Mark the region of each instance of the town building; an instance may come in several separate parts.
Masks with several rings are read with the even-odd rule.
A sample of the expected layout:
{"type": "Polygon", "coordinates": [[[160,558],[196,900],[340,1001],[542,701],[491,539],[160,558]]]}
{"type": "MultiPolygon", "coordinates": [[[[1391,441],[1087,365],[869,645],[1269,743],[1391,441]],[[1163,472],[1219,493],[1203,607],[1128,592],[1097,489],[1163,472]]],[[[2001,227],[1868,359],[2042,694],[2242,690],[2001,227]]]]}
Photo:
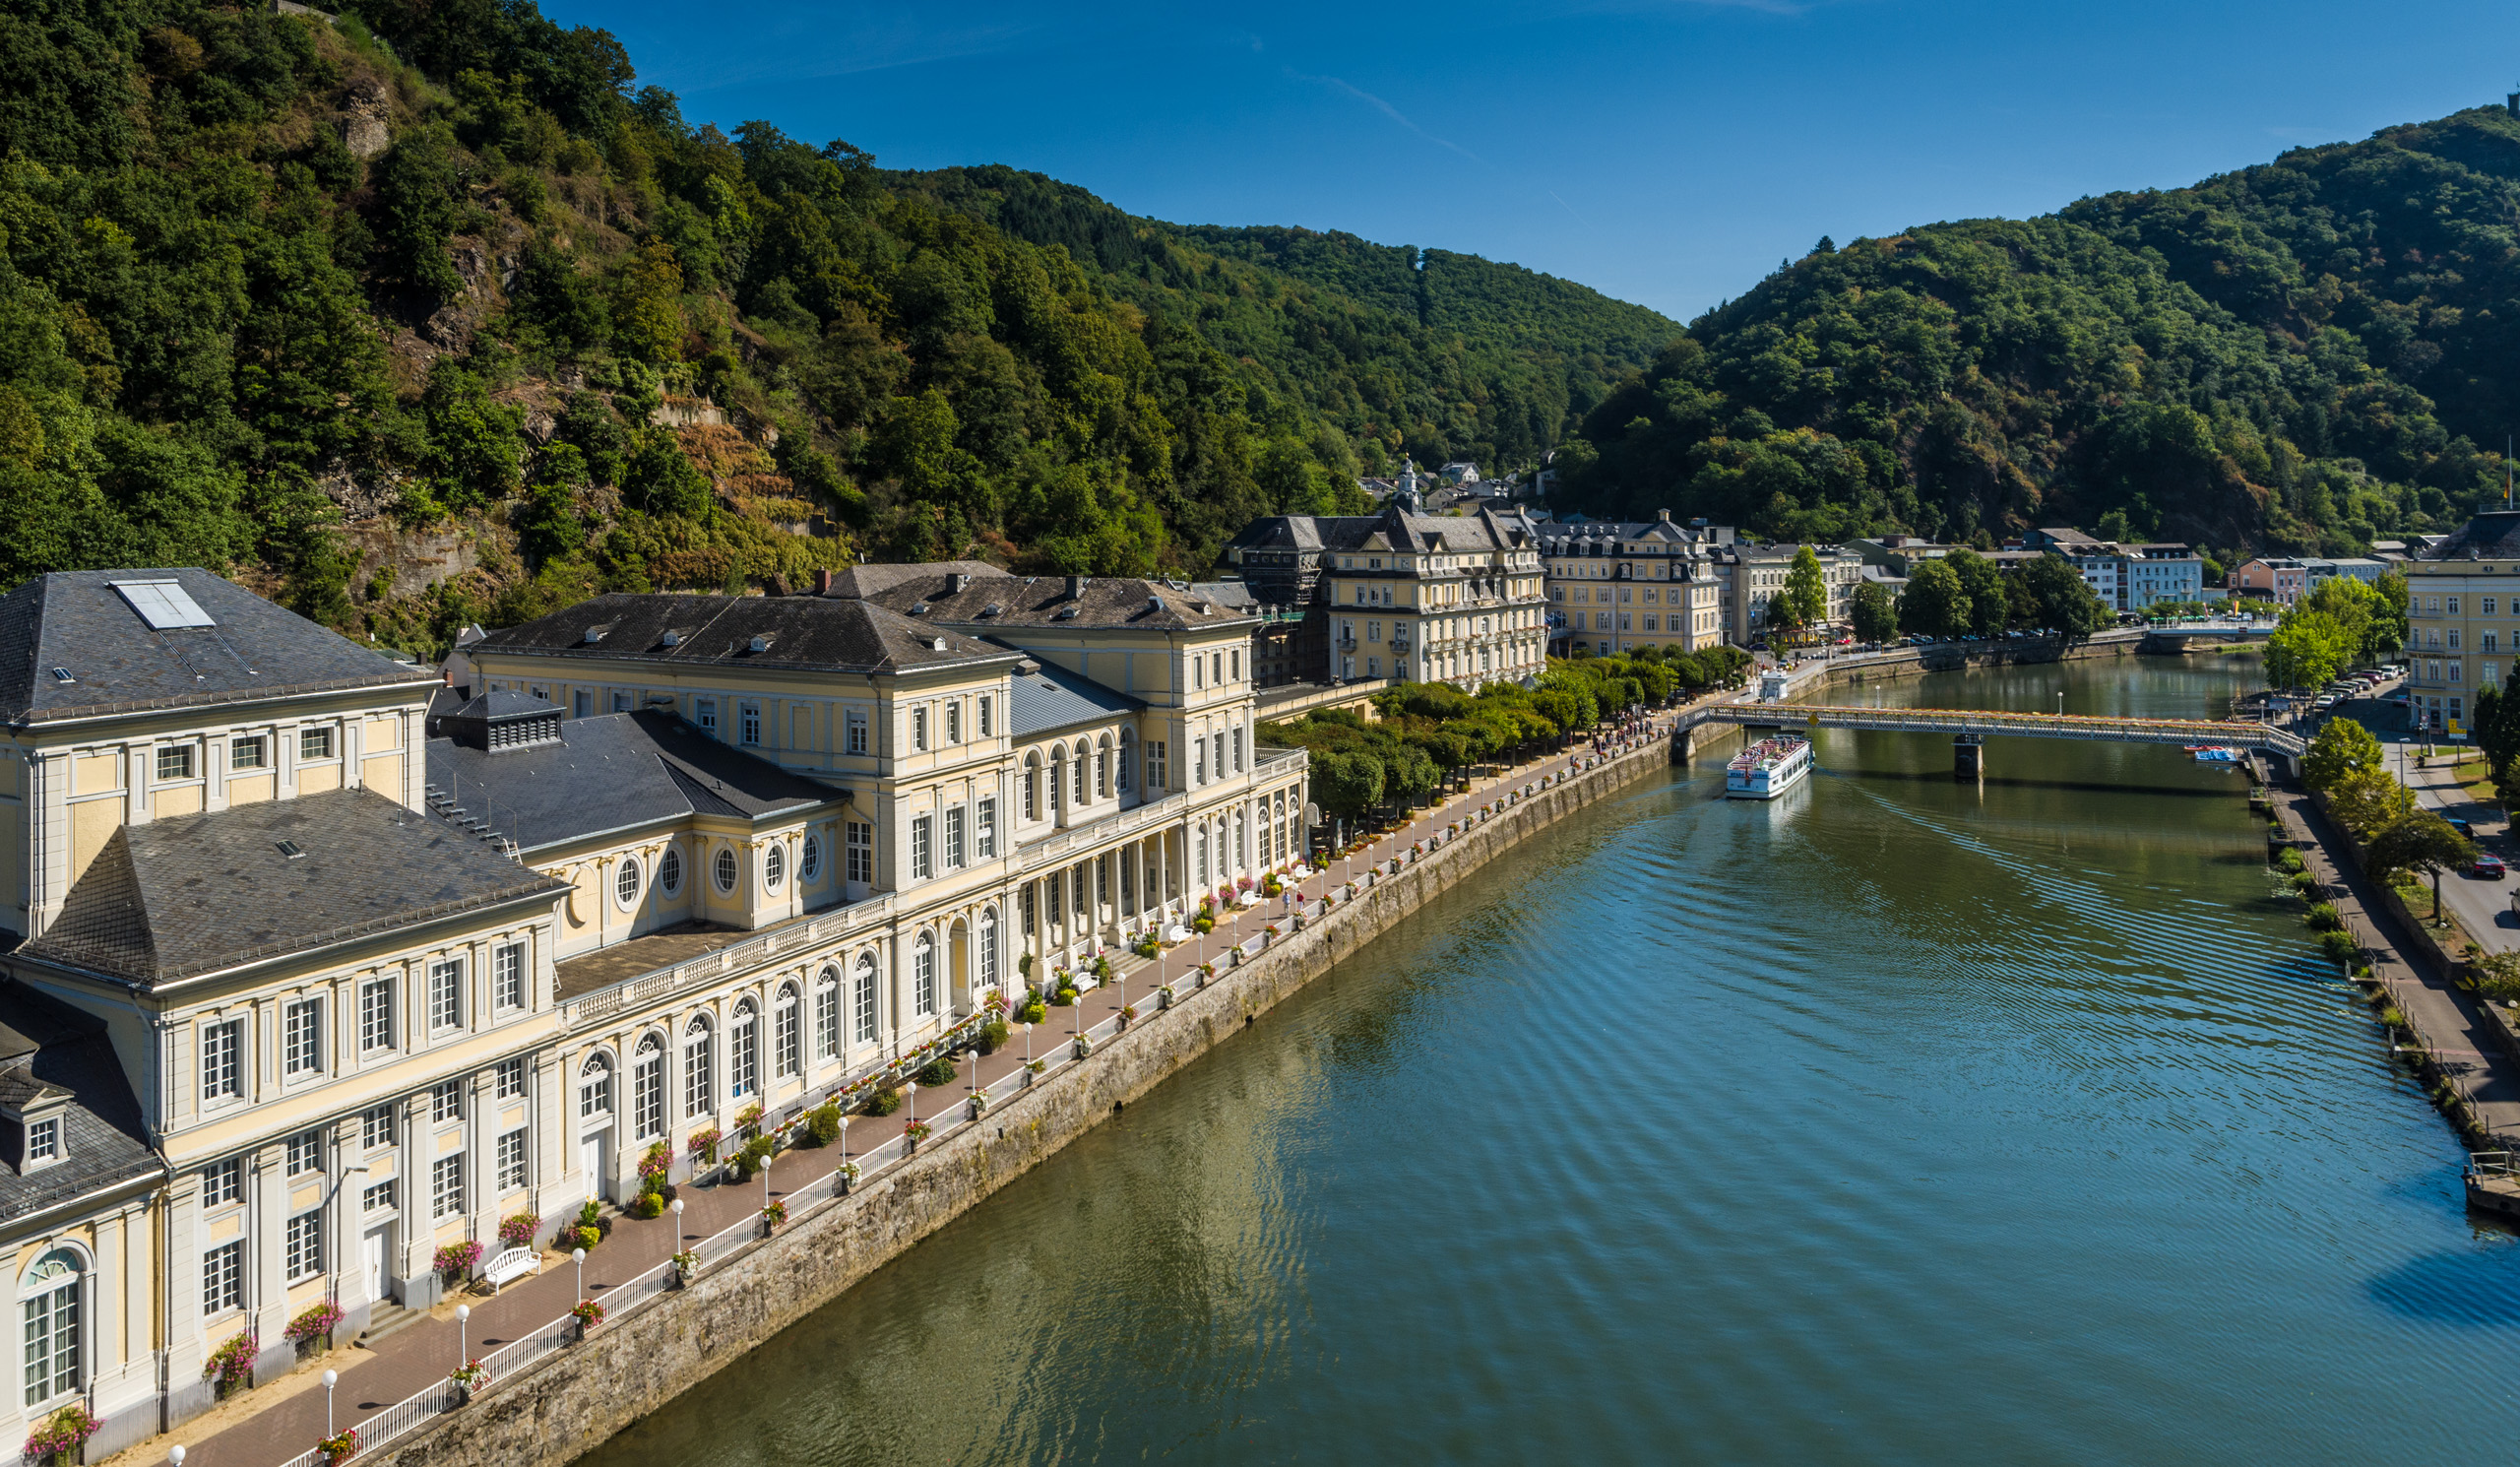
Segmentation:
{"type": "Polygon", "coordinates": [[[2498,510],[2476,515],[2456,533],[2417,556],[2390,566],[2407,578],[2409,625],[2406,688],[2414,727],[2451,734],[2468,729],[2476,694],[2485,687],[2500,687],[2520,647],[2520,511],[2498,510]]]}
{"type": "MultiPolygon", "coordinates": [[[[1788,575],[1802,546],[1797,544],[1764,545],[1736,543],[1720,551],[1715,557],[1726,578],[1720,604],[1726,634],[1734,644],[1745,647],[1767,639],[1771,605],[1784,590],[1788,575]]],[[[1837,545],[1811,545],[1821,564],[1828,604],[1820,626],[1808,630],[1824,635],[1842,632],[1850,626],[1853,592],[1862,579],[1863,559],[1855,550],[1837,545]]]]}
{"type": "Polygon", "coordinates": [[[1715,555],[1732,541],[1732,531],[1697,521],[1683,527],[1665,510],[1656,520],[1640,522],[1531,522],[1544,566],[1549,650],[1558,655],[1615,655],[1650,646],[1693,652],[1725,641],[1723,612],[1724,579],[1715,555]]]}
{"type": "Polygon", "coordinates": [[[2253,593],[2253,599],[2270,600],[2282,606],[2291,606],[2308,589],[2308,573],[2302,561],[2292,557],[2257,557],[2229,571],[2228,588],[2235,592],[2253,593]]]}

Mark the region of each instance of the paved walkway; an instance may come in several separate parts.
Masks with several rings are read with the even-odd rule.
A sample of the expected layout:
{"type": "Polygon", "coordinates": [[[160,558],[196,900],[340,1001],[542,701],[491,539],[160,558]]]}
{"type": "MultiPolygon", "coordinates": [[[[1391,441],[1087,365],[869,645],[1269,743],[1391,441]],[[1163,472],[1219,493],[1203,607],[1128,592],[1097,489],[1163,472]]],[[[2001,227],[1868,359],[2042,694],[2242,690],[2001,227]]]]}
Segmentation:
{"type": "Polygon", "coordinates": [[[2313,841],[2301,854],[2349,928],[2368,951],[2373,977],[2382,983],[2433,1053],[2442,1072],[2470,1100],[2480,1124],[2506,1143],[2520,1143],[2520,1067],[2505,1054],[2478,1009],[2477,1000],[2412,955],[2415,950],[2381,901],[2376,887],[2356,867],[2330,853],[2343,851],[2342,835],[2299,787],[2269,789],[2290,837],[2313,841]]]}
{"type": "MultiPolygon", "coordinates": [[[[685,1210],[678,1221],[672,1213],[648,1222],[613,1213],[609,1236],[584,1262],[584,1296],[567,1254],[545,1253],[542,1272],[490,1298],[469,1297],[470,1325],[458,1326],[453,1299],[368,1348],[348,1347],[282,1381],[254,1390],[167,1435],[152,1438],[110,1459],[114,1467],[163,1464],[168,1444],[187,1444],[186,1467],[276,1467],[314,1447],[327,1434],[327,1392],[304,1378],[328,1365],[341,1374],[331,1403],[336,1426],[351,1426],[446,1377],[468,1352],[477,1359],[563,1316],[579,1298],[596,1297],[656,1267],[677,1249],[756,1218],[765,1203],[765,1180],[678,1188],[685,1210]]],[[[1223,915],[1217,932],[1165,951],[1152,961],[1114,952],[1114,983],[1086,993],[1072,1009],[1050,1008],[1046,1022],[990,1056],[967,1056],[954,1086],[919,1091],[915,1114],[931,1116],[968,1096],[974,1082],[994,1083],[1080,1028],[1092,1026],[1250,935],[1280,914],[1282,902],[1266,902],[1223,915]]],[[[1324,873],[1298,885],[1308,897],[1425,837],[1482,802],[1484,793],[1568,767],[1570,760],[1595,750],[1589,735],[1568,749],[1478,780],[1400,828],[1377,835],[1353,859],[1331,859],[1324,873]]],[[[783,1152],[766,1172],[769,1198],[829,1175],[844,1160],[890,1141],[914,1117],[909,1106],[892,1117],[853,1116],[841,1145],[783,1152]]],[[[1672,713],[1637,721],[1614,741],[1623,750],[1668,734],[1672,713]]]]}

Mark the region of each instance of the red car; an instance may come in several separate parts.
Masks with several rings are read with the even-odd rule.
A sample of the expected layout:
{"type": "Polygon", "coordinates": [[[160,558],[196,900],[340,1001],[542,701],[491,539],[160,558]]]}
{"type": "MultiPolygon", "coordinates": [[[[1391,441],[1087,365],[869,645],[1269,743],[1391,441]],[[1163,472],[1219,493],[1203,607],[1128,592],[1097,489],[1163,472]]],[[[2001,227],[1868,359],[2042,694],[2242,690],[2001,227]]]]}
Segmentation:
{"type": "Polygon", "coordinates": [[[2470,865],[2470,873],[2482,879],[2502,880],[2506,873],[2506,865],[2500,858],[2490,853],[2481,853],[2470,865]]]}

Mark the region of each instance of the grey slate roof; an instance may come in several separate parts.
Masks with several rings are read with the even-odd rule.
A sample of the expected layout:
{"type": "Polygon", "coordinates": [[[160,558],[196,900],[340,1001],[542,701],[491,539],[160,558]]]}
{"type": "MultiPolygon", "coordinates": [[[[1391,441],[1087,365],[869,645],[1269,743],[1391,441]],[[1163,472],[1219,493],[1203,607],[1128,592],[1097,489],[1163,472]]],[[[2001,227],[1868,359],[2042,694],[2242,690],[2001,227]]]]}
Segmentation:
{"type": "Polygon", "coordinates": [[[954,560],[938,562],[863,564],[834,573],[828,595],[837,598],[856,599],[875,595],[910,580],[959,572],[974,576],[998,576],[1004,573],[1003,568],[976,560],[954,560]]]}
{"type": "Polygon", "coordinates": [[[2419,559],[2520,559],[2520,511],[2490,511],[2477,514],[2456,532],[2433,547],[2418,552],[2419,559]]]}
{"type": "Polygon", "coordinates": [[[1230,542],[1229,549],[1239,550],[1284,548],[1341,550],[1379,549],[1481,553],[1502,549],[1529,546],[1536,527],[1519,516],[1486,509],[1469,516],[1434,516],[1409,513],[1396,503],[1371,516],[1269,516],[1253,521],[1230,542]]]}
{"type": "Polygon", "coordinates": [[[985,630],[1000,626],[1068,627],[1118,627],[1165,630],[1217,626],[1234,619],[1233,614],[1188,590],[1161,582],[1129,577],[1010,576],[1002,573],[969,579],[958,592],[950,575],[942,573],[911,578],[855,604],[882,607],[923,622],[985,630]]]}
{"type": "Polygon", "coordinates": [[[444,738],[426,744],[428,783],[465,810],[531,852],[589,835],[700,813],[749,819],[811,808],[844,797],[838,789],[786,772],[776,765],[706,736],[668,711],[653,709],[561,722],[561,741],[489,751],[444,738]]]}
{"type": "Polygon", "coordinates": [[[71,890],[55,923],[19,954],[113,976],[147,987],[246,962],[304,951],[459,912],[568,889],[564,884],[513,862],[462,828],[360,788],[125,826],[114,834],[71,890]],[[280,843],[290,842],[303,854],[291,859],[280,843]]]}
{"type": "Polygon", "coordinates": [[[205,570],[177,568],[48,573],[0,596],[0,721],[27,723],[142,708],[211,704],[316,690],[414,683],[429,673],[372,652],[205,570]],[[152,629],[109,583],[120,580],[174,580],[215,620],[212,626],[152,629]],[[74,680],[62,682],[51,670],[67,670],[74,680]]]}
{"type": "Polygon", "coordinates": [[[158,1177],[166,1169],[148,1141],[142,1114],[100,1020],[16,982],[0,983],[0,1101],[18,1109],[40,1099],[63,1099],[61,1160],[27,1173],[23,1168],[22,1139],[12,1136],[0,1145],[0,1222],[24,1218],[114,1183],[158,1177]]]}
{"type": "Polygon", "coordinates": [[[1227,609],[1246,615],[1255,610],[1259,605],[1246,582],[1239,580],[1227,581],[1195,582],[1189,586],[1191,592],[1227,609]]]}
{"type": "Polygon", "coordinates": [[[943,666],[1011,655],[975,639],[919,623],[866,600],[804,596],[776,598],[611,593],[523,624],[490,633],[471,650],[476,654],[529,653],[562,659],[622,660],[884,671],[943,666]],[[756,636],[769,639],[765,652],[748,650],[756,636]],[[586,641],[590,629],[601,633],[598,642],[586,641]],[[666,633],[676,634],[676,645],[665,646],[666,633]]]}
{"type": "Polygon", "coordinates": [[[1144,703],[1043,661],[1036,672],[1019,671],[1012,677],[1009,718],[1010,734],[1019,738],[1093,722],[1106,722],[1115,717],[1143,709],[1144,703]]]}

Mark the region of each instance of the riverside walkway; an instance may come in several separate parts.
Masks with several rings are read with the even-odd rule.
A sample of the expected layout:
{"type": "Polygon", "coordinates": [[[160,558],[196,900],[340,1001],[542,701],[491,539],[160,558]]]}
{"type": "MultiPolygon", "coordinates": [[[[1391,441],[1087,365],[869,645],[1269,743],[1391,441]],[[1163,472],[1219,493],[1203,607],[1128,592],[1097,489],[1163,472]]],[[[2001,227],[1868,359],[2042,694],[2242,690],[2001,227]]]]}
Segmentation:
{"type": "MultiPolygon", "coordinates": [[[[834,1173],[846,1162],[875,1168],[902,1154],[902,1136],[914,1119],[937,1124],[968,1113],[974,1088],[1019,1094],[1028,1060],[1051,1056],[1055,1073],[1082,1060],[1066,1059],[1076,1034],[1109,1028],[1125,1005],[1140,1004],[1146,1024],[1166,1021],[1150,1003],[1161,986],[1195,981],[1196,971],[1285,919],[1291,899],[1221,911],[1217,930],[1147,959],[1111,950],[1114,978],[989,1055],[963,1054],[953,1085],[917,1088],[902,1112],[887,1117],[855,1116],[835,1146],[783,1151],[753,1180],[679,1186],[683,1212],[643,1221],[609,1209],[609,1233],[578,1270],[566,1253],[545,1250],[539,1273],[489,1296],[454,1297],[370,1345],[345,1345],[265,1386],[243,1392],[172,1432],[146,1440],[108,1459],[112,1467],[161,1467],[174,1443],[187,1445],[184,1467],[313,1467],[328,1427],[358,1430],[362,1455],[399,1439],[446,1408],[432,1393],[467,1357],[494,1362],[503,1348],[538,1358],[565,1339],[571,1306],[588,1297],[616,1311],[663,1293],[664,1266],[677,1249],[697,1249],[706,1267],[758,1232],[760,1211],[772,1199],[799,1208],[829,1203],[834,1173]],[[325,1368],[338,1371],[339,1386],[329,1397],[319,1378],[325,1368]],[[459,1302],[471,1309],[469,1322],[454,1317],[459,1302]]],[[[1473,820],[1481,805],[1545,778],[1594,776],[1614,756],[1657,748],[1670,734],[1674,713],[1624,720],[1580,746],[1481,776],[1396,829],[1373,835],[1293,884],[1323,921],[1337,922],[1346,907],[1321,900],[1377,865],[1438,842],[1453,824],[1473,820]]],[[[489,1392],[514,1368],[494,1368],[489,1392]]]]}

